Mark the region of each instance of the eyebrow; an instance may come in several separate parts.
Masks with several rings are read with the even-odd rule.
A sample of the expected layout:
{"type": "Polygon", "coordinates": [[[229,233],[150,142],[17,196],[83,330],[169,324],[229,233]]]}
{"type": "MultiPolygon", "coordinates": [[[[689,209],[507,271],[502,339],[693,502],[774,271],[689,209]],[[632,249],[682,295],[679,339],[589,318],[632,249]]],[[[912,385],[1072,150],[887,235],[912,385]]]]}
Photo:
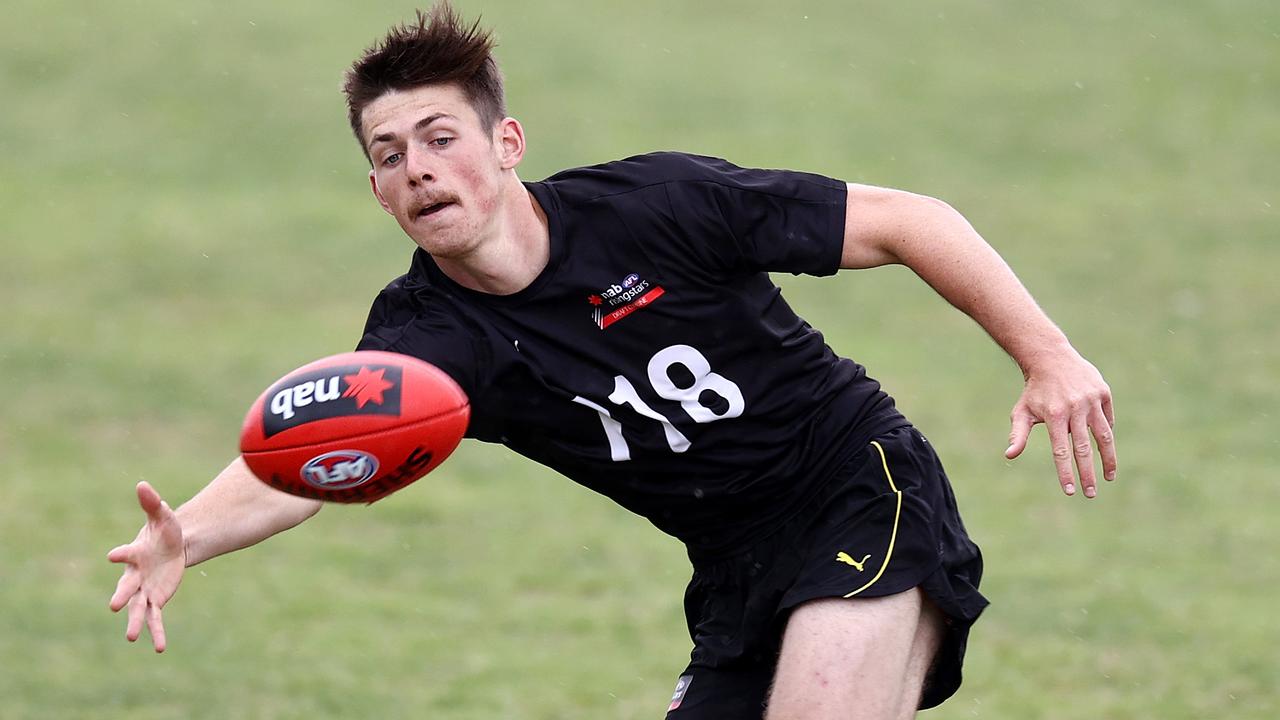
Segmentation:
{"type": "MultiPolygon", "coordinates": [[[[453,115],[441,112],[432,114],[419,120],[413,127],[413,131],[420,131],[435,122],[442,119],[457,119],[453,115]]],[[[371,148],[375,143],[392,141],[396,137],[394,133],[383,133],[373,137],[369,144],[371,148]]]]}

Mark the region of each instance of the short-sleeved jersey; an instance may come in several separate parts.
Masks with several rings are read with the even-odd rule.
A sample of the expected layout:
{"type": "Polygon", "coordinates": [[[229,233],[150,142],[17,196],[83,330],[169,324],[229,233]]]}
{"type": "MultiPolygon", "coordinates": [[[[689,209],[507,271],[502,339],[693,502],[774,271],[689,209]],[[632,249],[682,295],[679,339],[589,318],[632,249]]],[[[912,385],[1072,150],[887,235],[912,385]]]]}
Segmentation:
{"type": "Polygon", "coordinates": [[[847,458],[873,436],[908,423],[862,367],[833,353],[820,334],[792,311],[766,273],[773,271],[827,275],[837,271],[843,242],[846,184],[806,173],[739,168],[722,160],[674,153],[657,153],[559,173],[541,182],[525,183],[549,219],[550,256],[546,267],[528,287],[512,295],[498,296],[469,290],[448,279],[425,252],[416,250],[409,273],[391,282],[375,301],[359,349],[389,350],[417,357],[439,366],[459,382],[473,404],[468,437],[503,445],[615,500],[686,543],[692,556],[715,557],[756,538],[793,513],[847,458]]]}

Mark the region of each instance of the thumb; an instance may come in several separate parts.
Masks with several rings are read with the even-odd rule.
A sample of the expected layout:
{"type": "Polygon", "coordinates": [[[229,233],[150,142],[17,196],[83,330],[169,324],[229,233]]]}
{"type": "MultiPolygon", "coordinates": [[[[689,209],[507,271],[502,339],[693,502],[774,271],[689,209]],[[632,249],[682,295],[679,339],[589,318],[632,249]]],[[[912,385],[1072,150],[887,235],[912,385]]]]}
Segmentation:
{"type": "Polygon", "coordinates": [[[143,510],[151,520],[161,520],[161,511],[164,504],[159,494],[150,484],[145,481],[140,481],[136,488],[139,504],[143,510]]]}
{"type": "Polygon", "coordinates": [[[1021,404],[1015,407],[1011,415],[1011,421],[1010,444],[1005,452],[1005,457],[1011,460],[1016,458],[1022,453],[1026,446],[1030,432],[1035,423],[1033,416],[1021,404]]]}

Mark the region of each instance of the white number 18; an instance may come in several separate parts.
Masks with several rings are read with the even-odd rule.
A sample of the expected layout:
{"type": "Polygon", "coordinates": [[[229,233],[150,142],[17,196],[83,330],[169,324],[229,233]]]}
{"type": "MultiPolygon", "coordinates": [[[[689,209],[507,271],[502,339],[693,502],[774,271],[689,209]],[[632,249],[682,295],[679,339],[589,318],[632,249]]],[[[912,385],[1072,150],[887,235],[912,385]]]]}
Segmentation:
{"type": "MultiPolygon", "coordinates": [[[[740,387],[723,376],[711,371],[709,361],[695,348],[683,344],[670,346],[659,351],[650,359],[647,368],[648,381],[656,394],[665,399],[678,402],[691,419],[698,423],[706,423],[741,416],[746,406],[740,387]],[[671,378],[670,371],[675,366],[683,366],[694,379],[687,387],[681,387],[671,378]],[[701,398],[704,392],[712,392],[724,402],[716,404],[722,411],[718,412],[702,403],[701,398]]],[[[640,415],[661,422],[668,445],[673,452],[682,453],[690,447],[690,441],[664,416],[651,408],[639,395],[629,379],[617,374],[613,391],[607,399],[617,406],[629,405],[640,415]]],[[[572,401],[597,410],[610,447],[612,461],[626,461],[630,459],[630,450],[623,436],[621,423],[614,419],[607,408],[578,395],[572,401]]]]}

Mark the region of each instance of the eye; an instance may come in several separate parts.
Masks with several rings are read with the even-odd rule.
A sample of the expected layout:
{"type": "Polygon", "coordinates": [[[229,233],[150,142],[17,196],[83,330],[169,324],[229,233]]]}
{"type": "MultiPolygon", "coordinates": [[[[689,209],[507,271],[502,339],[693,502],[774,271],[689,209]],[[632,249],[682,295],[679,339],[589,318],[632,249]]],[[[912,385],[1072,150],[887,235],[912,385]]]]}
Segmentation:
{"type": "Polygon", "coordinates": [[[442,137],[435,138],[429,141],[429,143],[438,147],[442,147],[446,146],[452,142],[454,138],[446,136],[442,137]]]}
{"type": "Polygon", "coordinates": [[[392,153],[382,160],[382,164],[385,166],[392,166],[398,163],[398,161],[402,158],[403,154],[401,153],[392,153]]]}

